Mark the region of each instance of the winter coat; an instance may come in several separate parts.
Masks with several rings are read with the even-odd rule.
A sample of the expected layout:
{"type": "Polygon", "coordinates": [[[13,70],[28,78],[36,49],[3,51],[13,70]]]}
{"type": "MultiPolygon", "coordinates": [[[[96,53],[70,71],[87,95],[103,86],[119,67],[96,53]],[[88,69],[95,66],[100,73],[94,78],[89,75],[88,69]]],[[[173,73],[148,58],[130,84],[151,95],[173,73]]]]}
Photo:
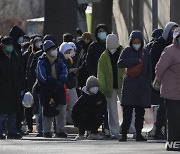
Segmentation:
{"type": "Polygon", "coordinates": [[[18,58],[15,52],[13,51],[11,55],[11,56],[10,60],[4,53],[1,46],[0,47],[0,113],[5,113],[9,114],[17,112],[17,110],[21,102],[21,95],[22,87],[21,83],[22,78],[21,77],[20,66],[18,62],[18,58]]]}
{"type": "Polygon", "coordinates": [[[89,47],[86,59],[86,66],[89,73],[91,75],[97,76],[97,73],[98,61],[101,55],[105,50],[106,49],[106,45],[104,41],[103,43],[98,37],[98,30],[101,28],[105,29],[107,32],[108,33],[109,33],[105,25],[98,25],[95,31],[95,33],[96,41],[92,43],[91,44],[89,47]]]}
{"type": "Polygon", "coordinates": [[[21,79],[22,77],[22,81],[21,85],[23,85],[23,90],[24,92],[26,87],[25,84],[26,86],[25,82],[26,84],[25,79],[25,70],[23,64],[22,54],[21,50],[21,46],[18,42],[19,37],[26,35],[25,34],[25,33],[21,28],[17,26],[13,26],[9,33],[9,36],[12,37],[13,41],[14,50],[18,56],[18,60],[19,62],[20,68],[19,68],[21,73],[20,74],[22,75],[21,79]]]}
{"type": "MultiPolygon", "coordinates": [[[[160,90],[160,94],[162,98],[173,100],[180,100],[180,44],[176,41],[176,37],[175,37],[172,45],[169,46],[165,48],[156,67],[156,75],[161,84],[160,90]]],[[[178,34],[180,35],[180,30],[179,28],[178,34]]]]}
{"type": "Polygon", "coordinates": [[[76,88],[77,86],[77,73],[76,73],[71,72],[70,74],[69,70],[73,68],[75,68],[74,63],[72,58],[71,57],[66,60],[64,60],[68,70],[68,75],[66,83],[67,90],[68,89],[76,88]]]}
{"type": "Polygon", "coordinates": [[[135,78],[132,78],[126,74],[126,75],[124,78],[124,80],[122,92],[122,102],[121,100],[122,105],[134,106],[149,107],[150,107],[151,103],[151,64],[149,52],[145,49],[143,49],[143,45],[144,46],[142,33],[138,31],[133,31],[130,36],[130,46],[124,49],[122,53],[119,58],[118,63],[118,67],[121,68],[126,68],[134,66],[140,63],[138,59],[142,59],[142,50],[144,51],[143,66],[141,74],[135,78]],[[141,48],[137,51],[132,47],[131,42],[133,38],[138,38],[141,40],[142,44],[141,48]]]}
{"type": "Polygon", "coordinates": [[[58,58],[57,58],[53,64],[55,67],[57,79],[56,79],[52,77],[51,68],[52,66],[49,61],[46,55],[47,54],[43,54],[41,58],[40,56],[36,69],[36,75],[40,83],[40,96],[41,104],[45,106],[48,106],[49,104],[49,100],[53,97],[57,98],[54,100],[56,104],[60,104],[62,105],[66,104],[65,92],[64,87],[64,83],[66,82],[67,76],[67,69],[62,59],[58,58]]]}
{"type": "Polygon", "coordinates": [[[87,92],[86,87],[83,87],[82,94],[79,98],[77,102],[75,104],[72,110],[72,118],[75,124],[77,124],[79,120],[80,122],[81,120],[81,115],[86,114],[94,116],[97,115],[102,116],[106,114],[107,110],[107,104],[105,96],[100,92],[94,95],[91,95],[87,92]]]}
{"type": "Polygon", "coordinates": [[[176,24],[171,22],[168,24],[167,25],[163,31],[162,37],[159,37],[151,46],[150,52],[151,56],[152,72],[152,81],[154,80],[155,76],[155,69],[157,62],[158,62],[162,52],[166,46],[170,45],[172,42],[172,40],[170,36],[169,37],[169,33],[170,31],[173,26],[178,25],[176,24]]]}
{"type": "MultiPolygon", "coordinates": [[[[101,56],[98,63],[98,71],[97,75],[100,86],[100,90],[106,97],[110,97],[112,96],[113,86],[113,71],[109,53],[110,52],[106,49],[101,56]]],[[[123,80],[124,70],[118,68],[118,74],[117,72],[118,76],[117,78],[118,80],[118,89],[119,95],[121,92],[122,84],[123,80]]],[[[119,55],[121,51],[120,51],[118,55],[119,58],[119,55]]],[[[123,48],[119,49],[122,50],[122,49],[123,48]]]]}

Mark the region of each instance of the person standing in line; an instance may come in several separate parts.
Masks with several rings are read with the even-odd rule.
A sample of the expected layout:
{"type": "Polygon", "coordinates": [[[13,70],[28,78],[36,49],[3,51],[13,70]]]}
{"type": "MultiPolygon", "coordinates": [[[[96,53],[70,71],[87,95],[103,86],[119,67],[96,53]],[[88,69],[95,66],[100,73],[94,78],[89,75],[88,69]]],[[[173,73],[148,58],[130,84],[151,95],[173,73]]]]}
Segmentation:
{"type": "Polygon", "coordinates": [[[180,55],[180,27],[179,27],[174,30],[173,39],[173,43],[164,49],[158,62],[156,66],[156,76],[161,86],[160,87],[160,95],[165,101],[166,112],[167,118],[167,141],[166,150],[171,151],[180,151],[180,146],[178,149],[177,146],[170,147],[167,145],[171,145],[173,141],[174,142],[180,142],[180,111],[179,113],[180,105],[180,55]]]}
{"type": "Polygon", "coordinates": [[[99,60],[98,65],[98,71],[97,75],[100,86],[100,91],[105,95],[107,100],[108,120],[109,127],[111,134],[111,138],[114,139],[119,139],[120,128],[119,123],[118,113],[117,104],[117,98],[118,96],[120,101],[121,88],[122,86],[124,72],[123,69],[119,69],[117,66],[117,62],[119,57],[122,50],[122,46],[119,45],[119,41],[117,36],[114,34],[109,34],[106,39],[106,49],[102,54],[99,60]]]}
{"type": "Polygon", "coordinates": [[[66,98],[64,86],[65,83],[67,78],[67,68],[62,59],[58,57],[58,53],[56,45],[52,42],[52,41],[48,40],[43,43],[43,49],[45,52],[39,59],[36,69],[36,74],[38,79],[40,83],[40,101],[43,107],[43,125],[44,137],[48,138],[52,138],[51,128],[53,120],[54,116],[55,117],[56,123],[56,137],[61,137],[65,138],[68,136],[65,132],[65,128],[66,106],[66,98]]]}
{"type": "MultiPolygon", "coordinates": [[[[162,36],[160,37],[155,41],[151,47],[150,52],[151,56],[152,70],[152,82],[154,81],[155,77],[155,67],[157,63],[159,60],[161,54],[165,47],[166,47],[171,44],[172,44],[173,37],[173,33],[174,29],[178,27],[178,24],[174,22],[168,22],[163,30],[162,36]]],[[[158,140],[165,139],[166,139],[166,128],[163,134],[162,128],[165,127],[166,127],[166,115],[165,106],[163,98],[160,97],[160,92],[154,89],[152,89],[152,100],[155,102],[152,102],[159,105],[159,107],[157,111],[156,121],[155,126],[156,127],[155,132],[154,139],[158,140]],[[154,99],[155,97],[155,101],[154,99]]]]}
{"type": "Polygon", "coordinates": [[[0,49],[0,139],[6,139],[6,136],[2,133],[7,133],[7,139],[21,139],[22,135],[18,133],[17,132],[16,122],[17,118],[16,117],[16,113],[18,109],[21,104],[19,104],[21,101],[21,93],[22,89],[20,71],[18,60],[18,57],[14,50],[13,43],[13,39],[10,37],[5,37],[1,40],[0,49]],[[6,120],[7,124],[6,132],[4,132],[4,123],[6,120]]]}
{"type": "Polygon", "coordinates": [[[121,142],[125,142],[127,139],[127,135],[131,122],[133,109],[135,108],[135,119],[136,137],[136,141],[146,141],[146,139],[141,135],[141,131],[143,127],[145,108],[150,108],[151,106],[151,64],[150,55],[148,51],[149,50],[144,49],[144,41],[143,34],[139,31],[132,31],[130,35],[129,46],[124,49],[119,58],[118,63],[118,67],[121,68],[125,68],[126,75],[124,78],[123,86],[122,91],[122,97],[121,104],[123,108],[123,114],[122,133],[122,137],[118,140],[121,142]]]}

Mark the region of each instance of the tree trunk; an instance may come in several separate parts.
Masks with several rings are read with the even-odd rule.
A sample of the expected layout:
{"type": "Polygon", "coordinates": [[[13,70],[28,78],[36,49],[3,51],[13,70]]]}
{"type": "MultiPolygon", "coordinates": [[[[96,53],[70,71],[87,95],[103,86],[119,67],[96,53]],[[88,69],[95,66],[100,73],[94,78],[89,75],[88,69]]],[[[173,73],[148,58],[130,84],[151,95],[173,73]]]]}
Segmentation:
{"type": "Polygon", "coordinates": [[[104,25],[105,23],[107,27],[110,32],[112,31],[112,6],[113,0],[101,0],[101,2],[97,3],[93,3],[92,16],[92,33],[94,32],[96,27],[98,26],[96,25],[103,23],[104,25]]]}
{"type": "Polygon", "coordinates": [[[75,0],[45,0],[45,12],[44,31],[44,35],[48,34],[52,34],[55,38],[58,44],[62,43],[63,34],[67,32],[71,33],[74,37],[75,36],[77,23],[77,1],[75,0]]]}

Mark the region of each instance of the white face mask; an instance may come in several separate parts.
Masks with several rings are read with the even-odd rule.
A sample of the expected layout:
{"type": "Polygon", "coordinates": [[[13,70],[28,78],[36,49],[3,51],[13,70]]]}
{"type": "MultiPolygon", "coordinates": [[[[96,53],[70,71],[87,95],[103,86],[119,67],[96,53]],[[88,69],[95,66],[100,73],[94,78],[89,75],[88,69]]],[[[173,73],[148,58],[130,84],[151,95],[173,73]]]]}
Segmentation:
{"type": "Polygon", "coordinates": [[[71,57],[71,54],[64,54],[65,59],[69,59],[67,58],[71,57]]]}
{"type": "Polygon", "coordinates": [[[115,53],[117,49],[108,49],[112,55],[113,54],[115,53]]]}
{"type": "Polygon", "coordinates": [[[52,57],[57,57],[58,53],[56,49],[52,51],[50,52],[52,53],[50,53],[52,57]]]}
{"type": "Polygon", "coordinates": [[[132,46],[137,52],[141,46],[141,44],[132,44],[132,46]]]}
{"type": "Polygon", "coordinates": [[[73,51],[71,51],[70,55],[71,53],[71,57],[74,57],[76,53],[73,51]]]}
{"type": "Polygon", "coordinates": [[[91,87],[89,90],[90,93],[93,94],[97,94],[97,93],[99,89],[98,87],[91,87]]]}

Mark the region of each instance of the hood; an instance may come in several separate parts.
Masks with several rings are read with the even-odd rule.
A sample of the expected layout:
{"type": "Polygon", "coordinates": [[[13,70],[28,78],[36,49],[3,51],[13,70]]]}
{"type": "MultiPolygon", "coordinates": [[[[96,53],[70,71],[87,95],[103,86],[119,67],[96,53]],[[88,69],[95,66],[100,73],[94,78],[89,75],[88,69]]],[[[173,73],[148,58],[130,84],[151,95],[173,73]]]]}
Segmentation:
{"type": "Polygon", "coordinates": [[[162,37],[163,29],[154,29],[152,33],[152,37],[155,39],[159,38],[161,35],[162,37]]]}
{"type": "Polygon", "coordinates": [[[129,46],[133,45],[132,44],[132,40],[135,38],[136,38],[140,39],[142,46],[141,44],[141,49],[144,45],[144,38],[142,32],[137,30],[135,30],[131,32],[129,40],[129,46]]]}
{"type": "Polygon", "coordinates": [[[100,24],[96,27],[95,32],[95,36],[97,41],[101,41],[100,40],[98,37],[98,30],[102,28],[103,29],[107,32],[107,36],[109,33],[109,31],[106,25],[104,24],[100,24]]]}
{"type": "Polygon", "coordinates": [[[173,39],[173,44],[174,44],[180,48],[180,44],[178,43],[176,39],[180,34],[180,27],[178,27],[174,30],[173,39]]]}
{"type": "Polygon", "coordinates": [[[10,35],[13,39],[13,41],[17,43],[17,42],[20,37],[25,35],[25,33],[21,28],[17,26],[13,26],[9,33],[9,37],[10,35]]]}
{"type": "Polygon", "coordinates": [[[84,93],[88,95],[92,95],[87,91],[87,89],[85,85],[82,89],[82,93],[84,93]]]}
{"type": "Polygon", "coordinates": [[[170,22],[168,23],[167,23],[163,31],[162,36],[163,37],[165,41],[167,41],[169,34],[169,33],[173,26],[180,26],[176,23],[174,22],[170,22]]]}

